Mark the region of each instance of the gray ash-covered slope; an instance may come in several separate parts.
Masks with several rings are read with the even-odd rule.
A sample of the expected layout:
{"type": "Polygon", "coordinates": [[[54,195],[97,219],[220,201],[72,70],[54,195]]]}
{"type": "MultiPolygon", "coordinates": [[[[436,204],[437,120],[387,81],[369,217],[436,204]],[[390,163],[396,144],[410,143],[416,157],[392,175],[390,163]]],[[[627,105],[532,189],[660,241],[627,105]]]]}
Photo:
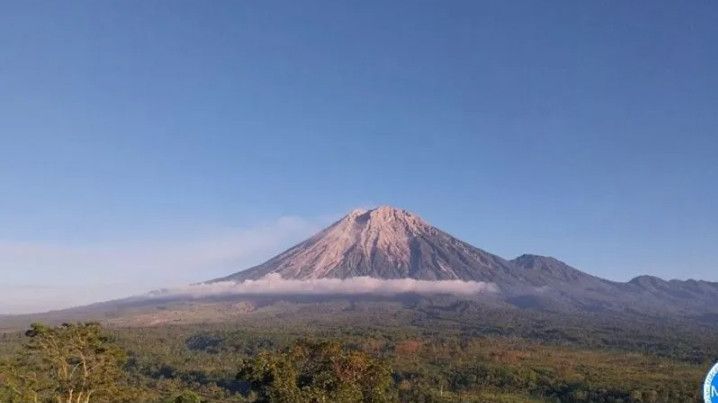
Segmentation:
{"type": "Polygon", "coordinates": [[[314,236],[260,265],[221,279],[240,281],[260,278],[270,273],[279,273],[283,278],[300,279],[329,278],[342,278],[365,276],[387,279],[408,278],[427,280],[444,280],[455,279],[496,282],[503,281],[516,282],[514,266],[502,258],[467,244],[430,225],[419,217],[404,210],[388,207],[380,207],[372,210],[356,210],[314,236]]]}
{"type": "Polygon", "coordinates": [[[386,206],[370,210],[355,210],[319,233],[262,264],[213,281],[241,281],[258,279],[270,274],[277,274],[286,279],[346,278],[364,276],[386,279],[409,278],[424,280],[452,280],[479,281],[495,283],[504,299],[516,306],[563,310],[640,312],[660,314],[665,313],[699,315],[718,311],[718,283],[691,280],[683,281],[675,280],[667,281],[654,277],[642,276],[625,283],[611,281],[592,276],[553,258],[526,254],[512,260],[507,260],[466,243],[432,226],[416,215],[401,209],[386,206]]]}

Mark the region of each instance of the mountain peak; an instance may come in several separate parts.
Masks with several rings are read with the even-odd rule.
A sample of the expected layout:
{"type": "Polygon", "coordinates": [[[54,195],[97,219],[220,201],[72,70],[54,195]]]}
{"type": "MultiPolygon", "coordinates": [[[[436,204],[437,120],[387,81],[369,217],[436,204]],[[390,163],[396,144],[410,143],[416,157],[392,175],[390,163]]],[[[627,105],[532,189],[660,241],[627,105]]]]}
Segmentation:
{"type": "Polygon", "coordinates": [[[560,279],[564,281],[576,281],[580,279],[594,278],[593,277],[574,268],[563,262],[553,257],[530,254],[524,254],[510,261],[518,267],[529,270],[538,274],[540,280],[544,281],[550,279],[560,279]]]}
{"type": "Polygon", "coordinates": [[[629,284],[639,285],[637,286],[652,288],[664,286],[668,282],[658,277],[649,275],[640,275],[635,277],[629,281],[629,284]]]}
{"type": "Polygon", "coordinates": [[[381,205],[371,209],[358,208],[353,210],[347,214],[347,217],[354,217],[366,214],[369,214],[373,216],[380,216],[384,217],[395,216],[416,216],[416,215],[404,209],[399,208],[388,205],[381,205]]]}
{"type": "Polygon", "coordinates": [[[541,263],[550,263],[565,264],[565,263],[555,258],[549,256],[545,256],[533,254],[523,254],[512,260],[513,262],[518,264],[522,266],[527,266],[536,264],[541,263]]]}
{"type": "Polygon", "coordinates": [[[219,280],[231,280],[240,281],[259,278],[275,272],[285,278],[298,279],[333,278],[344,278],[362,276],[381,278],[409,278],[429,280],[443,280],[454,279],[487,281],[495,278],[499,272],[510,272],[510,265],[504,260],[465,243],[435,228],[418,216],[404,209],[384,205],[369,210],[355,209],[341,219],[312,237],[259,266],[238,273],[219,280]]]}
{"type": "Polygon", "coordinates": [[[406,210],[388,205],[379,205],[370,211],[374,211],[378,213],[389,214],[402,214],[411,215],[411,213],[406,210]]]}
{"type": "Polygon", "coordinates": [[[369,210],[361,208],[357,208],[349,212],[345,217],[346,218],[354,218],[361,215],[365,214],[369,210]]]}
{"type": "Polygon", "coordinates": [[[353,210],[339,221],[339,223],[364,226],[370,228],[374,231],[411,232],[415,232],[428,229],[431,226],[419,216],[406,210],[385,205],[368,210],[364,209],[357,209],[353,210]]]}

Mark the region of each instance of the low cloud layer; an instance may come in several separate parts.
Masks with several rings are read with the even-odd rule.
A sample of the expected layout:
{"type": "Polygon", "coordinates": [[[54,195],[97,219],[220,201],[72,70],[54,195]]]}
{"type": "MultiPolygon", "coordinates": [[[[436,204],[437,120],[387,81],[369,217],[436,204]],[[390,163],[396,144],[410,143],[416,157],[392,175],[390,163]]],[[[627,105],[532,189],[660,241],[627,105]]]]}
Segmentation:
{"type": "Polygon", "coordinates": [[[409,279],[381,279],[369,277],[355,277],[347,279],[320,279],[298,280],[284,279],[278,274],[272,274],[257,280],[248,280],[240,283],[229,281],[197,284],[178,288],[156,291],[150,294],[150,297],[161,298],[183,297],[198,298],[213,296],[232,295],[346,295],[372,294],[388,296],[406,293],[427,294],[446,294],[468,296],[486,292],[496,292],[497,288],[494,284],[474,281],[450,280],[433,281],[409,279]]]}

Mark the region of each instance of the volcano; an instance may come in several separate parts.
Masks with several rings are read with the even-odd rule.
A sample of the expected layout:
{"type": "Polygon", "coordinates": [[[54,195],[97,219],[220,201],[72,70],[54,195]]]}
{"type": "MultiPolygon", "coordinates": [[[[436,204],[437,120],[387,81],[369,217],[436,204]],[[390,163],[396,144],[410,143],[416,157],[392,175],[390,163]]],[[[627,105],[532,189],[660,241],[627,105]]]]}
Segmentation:
{"type": "Polygon", "coordinates": [[[409,278],[423,280],[459,280],[492,282],[513,280],[515,266],[502,258],[466,243],[432,226],[420,217],[403,209],[384,206],[369,210],[355,210],[319,233],[260,265],[217,280],[216,281],[258,279],[274,272],[286,279],[348,278],[362,276],[386,279],[409,278]]]}
{"type": "Polygon", "coordinates": [[[648,276],[639,276],[626,283],[607,280],[588,274],[552,257],[527,254],[508,260],[464,242],[433,226],[417,215],[405,210],[388,206],[368,210],[356,209],[315,235],[259,265],[209,282],[242,282],[270,277],[291,280],[345,279],[360,277],[389,280],[398,279],[412,279],[428,281],[458,280],[493,284],[507,302],[523,308],[539,308],[553,310],[607,311],[689,314],[713,312],[718,304],[718,283],[692,280],[665,280],[648,276]]]}
{"type": "Polygon", "coordinates": [[[584,272],[552,257],[525,254],[513,259],[506,259],[464,242],[433,226],[416,214],[395,207],[383,206],[367,210],[355,210],[313,236],[259,265],[221,278],[183,287],[157,290],[147,294],[44,314],[0,320],[8,326],[39,321],[107,320],[129,326],[172,322],[193,323],[234,320],[256,310],[266,309],[272,315],[303,311],[309,317],[332,317],[337,320],[366,309],[377,315],[393,306],[393,314],[426,315],[437,318],[447,315],[459,315],[463,320],[476,321],[488,314],[500,322],[505,315],[521,315],[528,320],[552,318],[561,323],[568,318],[590,318],[598,323],[644,323],[648,325],[689,322],[698,326],[715,325],[718,314],[718,283],[698,280],[665,280],[644,274],[626,282],[611,281],[584,272]]]}

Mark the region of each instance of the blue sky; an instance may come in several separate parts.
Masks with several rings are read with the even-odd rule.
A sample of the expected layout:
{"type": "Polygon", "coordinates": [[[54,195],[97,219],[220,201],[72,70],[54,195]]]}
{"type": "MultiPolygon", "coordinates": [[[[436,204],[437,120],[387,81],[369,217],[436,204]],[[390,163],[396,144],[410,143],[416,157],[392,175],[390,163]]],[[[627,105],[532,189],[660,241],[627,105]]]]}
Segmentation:
{"type": "Polygon", "coordinates": [[[298,1],[164,1],[80,2],[6,2],[0,15],[0,279],[0,311],[27,311],[121,296],[150,288],[202,280],[256,263],[356,207],[390,204],[411,210],[454,235],[507,258],[526,252],[552,255],[593,274],[621,281],[646,272],[668,278],[699,278],[718,281],[715,258],[718,241],[718,45],[718,5],[714,2],[564,2],[298,1]]]}

